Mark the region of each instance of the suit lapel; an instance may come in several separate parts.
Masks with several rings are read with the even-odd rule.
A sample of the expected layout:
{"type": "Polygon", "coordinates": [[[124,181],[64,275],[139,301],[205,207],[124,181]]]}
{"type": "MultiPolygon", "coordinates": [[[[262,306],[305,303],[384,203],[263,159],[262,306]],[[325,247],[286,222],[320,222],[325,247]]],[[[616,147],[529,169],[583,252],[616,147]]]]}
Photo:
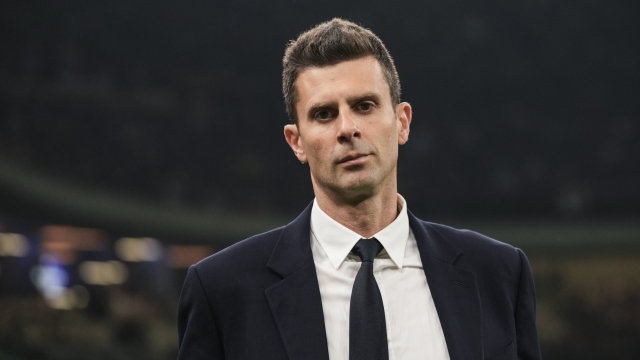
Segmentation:
{"type": "Polygon", "coordinates": [[[288,356],[291,360],[329,360],[322,305],[315,267],[310,245],[310,223],[311,205],[309,205],[298,218],[284,228],[267,266],[284,278],[270,287],[265,292],[268,302],[286,348],[288,356]]]}
{"type": "Polygon", "coordinates": [[[483,358],[483,349],[481,307],[476,277],[475,273],[454,265],[457,258],[462,255],[460,250],[443,237],[437,230],[419,220],[409,212],[410,227],[415,235],[428,284],[435,304],[440,322],[443,330],[451,360],[474,360],[483,358]]]}

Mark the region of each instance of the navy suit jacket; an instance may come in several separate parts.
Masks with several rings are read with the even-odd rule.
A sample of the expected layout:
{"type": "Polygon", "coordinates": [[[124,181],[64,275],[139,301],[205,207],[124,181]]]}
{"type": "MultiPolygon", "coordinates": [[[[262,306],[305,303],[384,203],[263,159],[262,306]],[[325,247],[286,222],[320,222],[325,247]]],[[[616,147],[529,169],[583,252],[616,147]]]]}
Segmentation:
{"type": "MultiPolygon", "coordinates": [[[[310,224],[311,204],[301,215],[288,225],[241,241],[203,260],[189,269],[182,291],[178,312],[179,360],[230,359],[260,359],[329,360],[320,292],[310,244],[310,224]]],[[[512,359],[541,359],[535,322],[535,297],[534,284],[528,261],[521,250],[471,231],[454,229],[446,226],[422,221],[409,213],[410,226],[416,238],[425,273],[444,333],[451,360],[512,359]]]]}

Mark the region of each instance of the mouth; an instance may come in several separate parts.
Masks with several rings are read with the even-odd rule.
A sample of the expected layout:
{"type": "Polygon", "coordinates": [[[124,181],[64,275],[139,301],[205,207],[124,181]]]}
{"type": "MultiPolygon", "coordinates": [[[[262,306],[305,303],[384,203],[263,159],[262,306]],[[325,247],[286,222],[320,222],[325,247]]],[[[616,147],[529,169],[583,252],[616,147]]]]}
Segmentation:
{"type": "Polygon", "coordinates": [[[357,165],[362,163],[366,161],[369,156],[369,154],[350,154],[338,160],[338,164],[351,165],[357,165]]]}

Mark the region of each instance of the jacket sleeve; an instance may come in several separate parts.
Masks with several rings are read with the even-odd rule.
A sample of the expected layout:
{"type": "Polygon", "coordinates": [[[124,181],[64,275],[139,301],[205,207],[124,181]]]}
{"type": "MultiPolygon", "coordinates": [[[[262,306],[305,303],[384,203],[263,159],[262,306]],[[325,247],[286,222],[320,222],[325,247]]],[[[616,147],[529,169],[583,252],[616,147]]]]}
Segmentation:
{"type": "Polygon", "coordinates": [[[517,338],[517,349],[518,359],[525,360],[542,360],[541,355],[536,324],[536,297],[533,277],[528,260],[522,250],[517,249],[520,259],[520,277],[515,314],[515,318],[517,338]]]}
{"type": "Polygon", "coordinates": [[[224,359],[224,354],[219,335],[209,303],[197,270],[195,266],[191,266],[188,271],[182,290],[179,303],[178,314],[178,325],[179,345],[178,360],[220,360],[224,359]]]}

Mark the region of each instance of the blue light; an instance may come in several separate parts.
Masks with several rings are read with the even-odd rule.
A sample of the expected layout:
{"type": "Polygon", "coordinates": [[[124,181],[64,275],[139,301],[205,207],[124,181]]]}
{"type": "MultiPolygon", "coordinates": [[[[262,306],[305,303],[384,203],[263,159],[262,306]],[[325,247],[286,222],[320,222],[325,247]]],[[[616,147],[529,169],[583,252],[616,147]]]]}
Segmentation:
{"type": "Polygon", "coordinates": [[[52,299],[57,299],[64,295],[69,284],[69,276],[66,268],[59,263],[53,256],[43,256],[40,260],[44,263],[33,268],[31,274],[32,280],[37,289],[47,298],[52,299]]]}

